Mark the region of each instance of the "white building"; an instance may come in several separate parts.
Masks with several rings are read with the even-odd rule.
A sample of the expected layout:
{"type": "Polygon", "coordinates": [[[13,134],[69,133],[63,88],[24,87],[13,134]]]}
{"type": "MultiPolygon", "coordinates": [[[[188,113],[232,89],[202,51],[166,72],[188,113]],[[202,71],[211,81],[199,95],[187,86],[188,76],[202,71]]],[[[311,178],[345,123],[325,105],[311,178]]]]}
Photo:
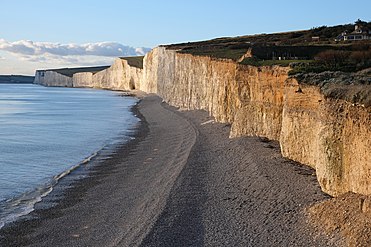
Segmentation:
{"type": "Polygon", "coordinates": [[[355,27],[354,31],[350,33],[344,32],[335,39],[335,41],[348,41],[363,40],[367,40],[371,39],[371,30],[364,29],[360,26],[359,25],[355,25],[355,27]]]}

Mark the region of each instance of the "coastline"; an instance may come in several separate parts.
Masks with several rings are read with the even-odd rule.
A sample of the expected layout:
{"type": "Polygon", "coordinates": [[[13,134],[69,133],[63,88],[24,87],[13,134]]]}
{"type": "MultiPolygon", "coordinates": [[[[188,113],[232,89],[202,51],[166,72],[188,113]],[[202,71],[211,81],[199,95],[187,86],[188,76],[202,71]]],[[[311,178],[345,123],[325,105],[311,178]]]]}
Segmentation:
{"type": "MultiPolygon", "coordinates": [[[[201,246],[205,245],[222,246],[229,243],[238,246],[265,244],[279,245],[292,244],[298,245],[312,243],[318,246],[325,246],[334,241],[308,228],[305,222],[304,209],[310,205],[328,198],[320,189],[310,168],[300,166],[283,158],[279,153],[278,144],[261,138],[228,138],[230,125],[215,123],[204,111],[191,111],[179,112],[174,108],[161,103],[161,99],[155,96],[145,96],[134,109],[141,123],[135,138],[125,145],[118,147],[111,156],[92,167],[89,176],[81,179],[71,186],[70,175],[61,180],[65,193],[61,196],[57,188],[43,202],[53,206],[44,208],[41,203],[28,218],[0,230],[0,245],[10,246],[172,246],[176,244],[201,246]]],[[[73,175],[79,175],[78,168],[73,175]]]]}
{"type": "MultiPolygon", "coordinates": [[[[130,95],[111,92],[104,92],[96,90],[69,89],[72,93],[65,90],[52,89],[37,85],[26,85],[13,83],[5,86],[1,89],[5,99],[9,98],[16,99],[9,107],[12,109],[13,104],[32,103],[37,102],[38,107],[19,110],[14,114],[11,110],[4,117],[2,126],[3,142],[2,149],[4,154],[1,160],[3,174],[1,184],[0,221],[0,228],[23,217],[28,217],[27,215],[34,210],[34,205],[39,202],[53,190],[60,180],[72,173],[80,176],[72,175],[75,179],[86,175],[90,166],[95,162],[90,161],[101,158],[106,155],[97,155],[101,153],[108,153],[118,145],[129,141],[139,122],[135,115],[133,107],[137,103],[138,99],[134,97],[122,97],[130,95]],[[55,107],[51,110],[54,105],[48,97],[49,91],[56,92],[64,91],[68,96],[59,102],[70,102],[73,95],[77,95],[74,108],[69,104],[64,107],[55,107]],[[122,103],[114,105],[108,110],[105,106],[111,102],[122,103]],[[48,116],[48,111],[57,119],[57,125],[48,116]],[[105,104],[93,105],[100,100],[104,100],[105,104]],[[24,99],[19,95],[18,91],[28,96],[24,99]],[[17,125],[13,126],[12,122],[20,122],[20,129],[17,125]],[[97,96],[90,103],[89,99],[92,95],[97,96]],[[84,105],[88,100],[91,110],[84,105]],[[66,111],[59,115],[58,109],[66,111]],[[80,144],[91,143],[87,146],[80,144]],[[7,165],[14,163],[14,167],[7,165]],[[72,111],[78,112],[75,116],[72,111]],[[67,117],[57,118],[62,115],[67,117]],[[80,128],[74,126],[85,126],[80,128]],[[19,143],[13,146],[12,143],[19,143]],[[52,148],[55,143],[56,148],[52,148]]],[[[54,101],[58,101],[58,97],[51,96],[54,101]]],[[[9,106],[5,103],[3,109],[9,106]]]]}
{"type": "MultiPolygon", "coordinates": [[[[49,231],[49,227],[44,228],[43,223],[50,221],[65,214],[64,211],[76,206],[81,202],[81,198],[93,188],[100,185],[107,186],[101,180],[108,178],[112,179],[118,168],[117,163],[127,158],[147,136],[149,131],[147,122],[138,110],[138,104],[132,108],[133,114],[140,119],[140,124],[133,139],[126,143],[117,147],[108,157],[104,154],[102,160],[93,159],[92,162],[97,162],[89,168],[83,166],[79,169],[74,170],[70,175],[62,178],[60,182],[48,196],[44,198],[41,203],[36,204],[35,210],[25,217],[17,222],[11,223],[0,230],[0,245],[11,246],[29,246],[30,244],[36,246],[50,246],[50,243],[44,242],[43,237],[37,238],[38,244],[32,236],[36,227],[44,230],[40,231],[49,231]],[[75,178],[86,174],[86,168],[89,169],[88,176],[80,179],[75,178]]],[[[166,158],[172,160],[179,157],[184,160],[185,156],[184,150],[180,150],[179,155],[175,155],[164,150],[166,158]]],[[[170,145],[174,142],[184,143],[183,135],[179,135],[174,141],[173,138],[168,139],[170,145]]],[[[121,179],[122,175],[126,176],[126,172],[135,172],[135,167],[126,167],[124,174],[119,175],[116,179],[121,179]]],[[[161,100],[157,97],[153,97],[156,102],[155,106],[160,107],[161,100]]],[[[167,187],[169,192],[171,185],[166,180],[154,182],[163,182],[167,187]]],[[[178,171],[172,167],[169,167],[170,175],[178,171]]],[[[57,224],[54,233],[59,235],[59,224],[57,224]]],[[[168,129],[160,128],[160,132],[167,134],[168,129]]],[[[177,118],[174,113],[165,110],[164,112],[171,116],[173,115],[177,118]]],[[[50,240],[58,242],[51,244],[54,246],[60,242],[54,238],[50,240]]],[[[162,200],[157,203],[164,204],[166,200],[162,200]]],[[[144,189],[147,190],[147,185],[143,183],[144,189]]],[[[153,143],[150,145],[144,148],[151,148],[153,143]]],[[[138,97],[144,97],[139,92],[138,97]]],[[[134,175],[129,179],[135,179],[134,175]]],[[[66,246],[64,241],[62,246],[66,246]]],[[[156,153],[157,149],[152,151],[156,153]]],[[[176,174],[173,179],[177,178],[176,174]]],[[[66,241],[65,237],[61,238],[66,241]]],[[[148,161],[144,160],[144,164],[148,161]]],[[[191,145],[186,146],[191,148],[191,145]]],[[[147,217],[151,220],[153,218],[147,217]]],[[[151,104],[151,102],[146,103],[151,104]]]]}
{"type": "MultiPolygon", "coordinates": [[[[126,137],[130,138],[120,143],[112,143],[107,145],[68,170],[55,176],[56,181],[53,186],[45,188],[50,192],[41,195],[41,199],[36,202],[33,206],[33,210],[24,215],[18,217],[15,221],[7,223],[4,227],[0,228],[0,245],[10,246],[27,245],[27,241],[19,240],[23,234],[32,232],[32,229],[43,220],[47,220],[54,211],[57,211],[69,206],[71,201],[78,201],[77,195],[88,189],[88,185],[93,184],[94,177],[94,173],[104,173],[106,161],[110,159],[114,153],[121,151],[125,151],[137,143],[147,132],[147,128],[146,123],[141,113],[138,111],[138,103],[131,107],[130,112],[139,119],[137,126],[133,129],[128,129],[133,131],[133,135],[126,137]],[[7,235],[6,240],[2,235],[7,235]]],[[[123,94],[119,97],[136,97],[136,94],[123,94]]]]}

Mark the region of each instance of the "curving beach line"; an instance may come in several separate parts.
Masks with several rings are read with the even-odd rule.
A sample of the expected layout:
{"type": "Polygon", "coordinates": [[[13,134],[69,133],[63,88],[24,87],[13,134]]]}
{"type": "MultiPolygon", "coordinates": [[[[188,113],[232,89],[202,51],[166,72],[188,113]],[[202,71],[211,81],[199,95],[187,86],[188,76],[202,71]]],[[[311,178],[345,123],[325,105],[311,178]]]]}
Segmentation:
{"type": "Polygon", "coordinates": [[[254,137],[228,139],[230,125],[217,123],[203,111],[178,111],[162,102],[160,98],[152,95],[144,97],[137,106],[138,115],[141,119],[141,126],[136,137],[126,145],[119,147],[109,159],[102,160],[90,173],[88,178],[83,179],[71,188],[66,190],[66,195],[53,207],[45,209],[41,207],[32,212],[33,218],[16,223],[0,230],[0,246],[332,246],[337,245],[340,240],[333,237],[327,238],[309,227],[305,220],[305,210],[309,205],[328,198],[319,188],[312,170],[285,159],[280,155],[278,143],[254,137]]]}

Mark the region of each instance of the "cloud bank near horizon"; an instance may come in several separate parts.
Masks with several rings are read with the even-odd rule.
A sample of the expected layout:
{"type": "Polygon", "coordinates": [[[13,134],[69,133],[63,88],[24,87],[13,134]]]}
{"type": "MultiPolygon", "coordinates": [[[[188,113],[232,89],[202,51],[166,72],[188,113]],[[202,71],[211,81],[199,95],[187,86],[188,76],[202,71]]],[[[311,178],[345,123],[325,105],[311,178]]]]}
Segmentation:
{"type": "Polygon", "coordinates": [[[132,56],[138,56],[145,55],[151,48],[138,47],[138,48],[127,46],[117,42],[103,42],[80,44],[76,44],[72,43],[68,44],[64,44],[48,42],[36,42],[29,40],[22,40],[13,42],[9,42],[3,39],[0,39],[0,49],[5,51],[20,55],[31,56],[38,56],[47,54],[51,55],[64,56],[98,56],[109,57],[132,56]]]}
{"type": "Polygon", "coordinates": [[[102,42],[79,44],[72,43],[64,44],[49,42],[37,42],[29,40],[22,40],[10,42],[0,38],[0,50],[3,54],[0,58],[1,64],[0,73],[13,73],[13,72],[30,74],[36,69],[67,66],[71,67],[76,66],[85,66],[110,65],[115,57],[132,56],[142,56],[149,52],[150,48],[128,46],[117,42],[102,42]]]}

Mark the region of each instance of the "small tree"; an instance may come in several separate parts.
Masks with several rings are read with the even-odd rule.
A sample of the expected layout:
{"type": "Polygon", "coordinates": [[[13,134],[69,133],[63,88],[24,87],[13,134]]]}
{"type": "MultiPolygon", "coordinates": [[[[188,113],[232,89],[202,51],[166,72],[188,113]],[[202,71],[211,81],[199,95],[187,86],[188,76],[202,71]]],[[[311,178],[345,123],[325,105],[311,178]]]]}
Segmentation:
{"type": "Polygon", "coordinates": [[[355,24],[358,25],[362,26],[363,25],[367,24],[367,22],[361,20],[361,19],[357,19],[359,20],[355,21],[355,24]]]}

